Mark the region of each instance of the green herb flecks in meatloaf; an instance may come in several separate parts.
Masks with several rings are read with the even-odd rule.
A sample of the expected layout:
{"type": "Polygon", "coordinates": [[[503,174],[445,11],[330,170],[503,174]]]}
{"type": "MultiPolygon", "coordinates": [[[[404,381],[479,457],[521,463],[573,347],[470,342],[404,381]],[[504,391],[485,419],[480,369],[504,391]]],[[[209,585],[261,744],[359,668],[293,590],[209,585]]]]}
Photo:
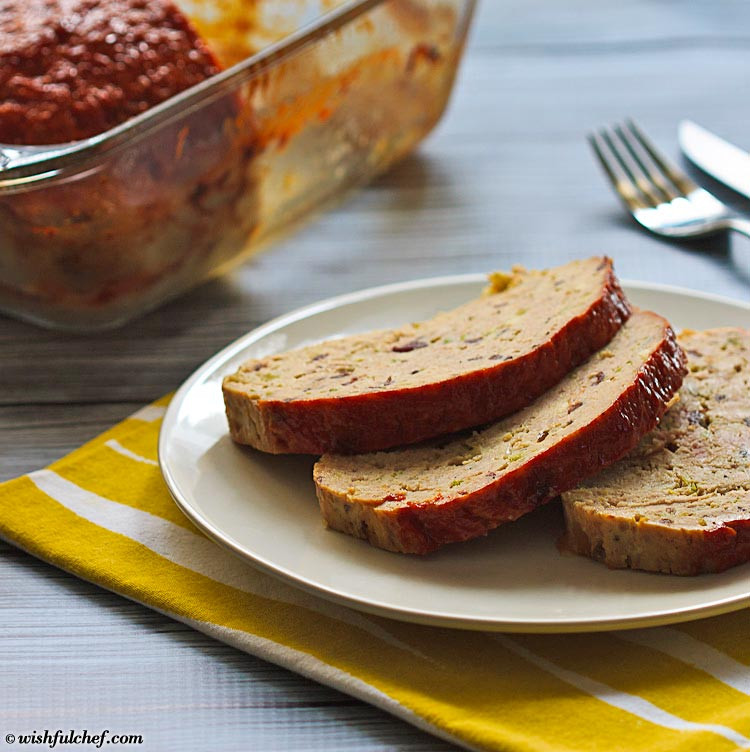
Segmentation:
{"type": "Polygon", "coordinates": [[[223,389],[231,435],[238,442],[272,453],[366,452],[412,443],[486,423],[524,407],[559,381],[569,371],[611,340],[631,312],[608,258],[590,258],[548,270],[532,271],[516,268],[512,275],[493,275],[491,293],[431,319],[392,330],[350,336],[251,361],[224,380],[223,389]]]}
{"type": "Polygon", "coordinates": [[[563,497],[568,542],[573,550],[601,561],[614,568],[630,568],[682,575],[716,572],[750,560],[750,330],[720,329],[685,333],[678,338],[688,355],[689,371],[677,401],[657,428],[628,457],[563,497]]]}
{"type": "Polygon", "coordinates": [[[605,349],[598,352],[525,409],[482,430],[412,448],[356,456],[326,455],[316,464],[313,474],[323,518],[331,528],[365,539],[376,546],[395,551],[424,554],[447,543],[472,539],[524,515],[625,455],[654,426],[681,385],[684,372],[684,357],[667,322],[656,314],[636,311],[605,349]]]}

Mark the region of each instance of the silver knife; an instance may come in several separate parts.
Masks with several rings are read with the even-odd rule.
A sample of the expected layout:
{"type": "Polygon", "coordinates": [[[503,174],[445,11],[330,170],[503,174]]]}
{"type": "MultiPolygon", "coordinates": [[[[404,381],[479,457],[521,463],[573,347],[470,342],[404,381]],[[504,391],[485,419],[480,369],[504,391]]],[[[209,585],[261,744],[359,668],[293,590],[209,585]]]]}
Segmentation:
{"type": "Polygon", "coordinates": [[[730,143],[689,120],[684,120],[679,124],[678,135],[679,143],[684,154],[704,172],[750,199],[750,153],[730,143]]]}

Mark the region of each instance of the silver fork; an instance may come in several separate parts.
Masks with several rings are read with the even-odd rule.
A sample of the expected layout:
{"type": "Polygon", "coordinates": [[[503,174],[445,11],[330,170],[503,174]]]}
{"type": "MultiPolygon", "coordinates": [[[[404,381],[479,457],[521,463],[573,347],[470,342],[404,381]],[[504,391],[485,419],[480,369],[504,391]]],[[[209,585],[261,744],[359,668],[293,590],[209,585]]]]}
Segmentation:
{"type": "Polygon", "coordinates": [[[622,125],[615,125],[611,130],[601,129],[589,136],[589,141],[616,191],[637,222],[655,234],[680,239],[697,238],[732,229],[750,238],[750,220],[738,215],[712,194],[696,185],[690,178],[661,155],[633,121],[628,120],[622,125]]]}

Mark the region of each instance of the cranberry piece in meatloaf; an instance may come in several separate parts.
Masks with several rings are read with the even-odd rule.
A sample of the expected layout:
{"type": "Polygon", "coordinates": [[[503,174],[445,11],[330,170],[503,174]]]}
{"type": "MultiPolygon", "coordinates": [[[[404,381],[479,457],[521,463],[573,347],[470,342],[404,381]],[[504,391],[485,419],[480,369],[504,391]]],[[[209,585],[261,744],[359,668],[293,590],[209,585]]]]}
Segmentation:
{"type": "Polygon", "coordinates": [[[684,357],[667,322],[656,314],[636,311],[605,349],[598,352],[530,406],[481,431],[417,447],[357,456],[325,455],[314,467],[314,478],[323,518],[330,527],[367,540],[372,544],[392,551],[425,554],[447,543],[475,538],[536,508],[623,456],[655,425],[680,386],[684,372],[684,357]]]}
{"type": "Polygon", "coordinates": [[[82,139],[105,131],[218,72],[219,66],[213,54],[175,5],[167,0],[0,0],[0,142],[18,144],[52,144],[82,139]]]}
{"type": "Polygon", "coordinates": [[[750,560],[750,330],[719,329],[684,333],[678,339],[688,355],[689,372],[681,389],[679,401],[670,409],[657,429],[645,438],[633,453],[612,467],[563,497],[568,543],[573,550],[597,559],[614,568],[630,568],[681,575],[717,572],[750,560]]]}
{"type": "Polygon", "coordinates": [[[523,407],[559,381],[568,371],[611,340],[631,311],[612,271],[610,258],[590,258],[549,270],[529,271],[517,268],[512,275],[494,275],[494,292],[422,323],[329,341],[246,363],[224,381],[223,390],[232,438],[271,453],[365,452],[411,443],[485,423],[523,407]]]}

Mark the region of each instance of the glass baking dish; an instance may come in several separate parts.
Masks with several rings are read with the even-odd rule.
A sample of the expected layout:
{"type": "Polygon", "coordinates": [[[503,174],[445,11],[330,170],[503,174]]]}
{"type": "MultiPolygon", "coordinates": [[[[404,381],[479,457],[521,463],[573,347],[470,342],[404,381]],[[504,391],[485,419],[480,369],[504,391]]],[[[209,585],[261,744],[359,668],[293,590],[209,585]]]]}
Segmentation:
{"type": "Polygon", "coordinates": [[[117,326],[239,262],[316,208],[377,174],[411,150],[439,120],[448,99],[476,0],[359,0],[347,2],[284,0],[187,0],[180,5],[227,67],[220,73],[101,135],[68,144],[36,147],[0,146],[0,310],[51,328],[87,331],[117,326]]]}

